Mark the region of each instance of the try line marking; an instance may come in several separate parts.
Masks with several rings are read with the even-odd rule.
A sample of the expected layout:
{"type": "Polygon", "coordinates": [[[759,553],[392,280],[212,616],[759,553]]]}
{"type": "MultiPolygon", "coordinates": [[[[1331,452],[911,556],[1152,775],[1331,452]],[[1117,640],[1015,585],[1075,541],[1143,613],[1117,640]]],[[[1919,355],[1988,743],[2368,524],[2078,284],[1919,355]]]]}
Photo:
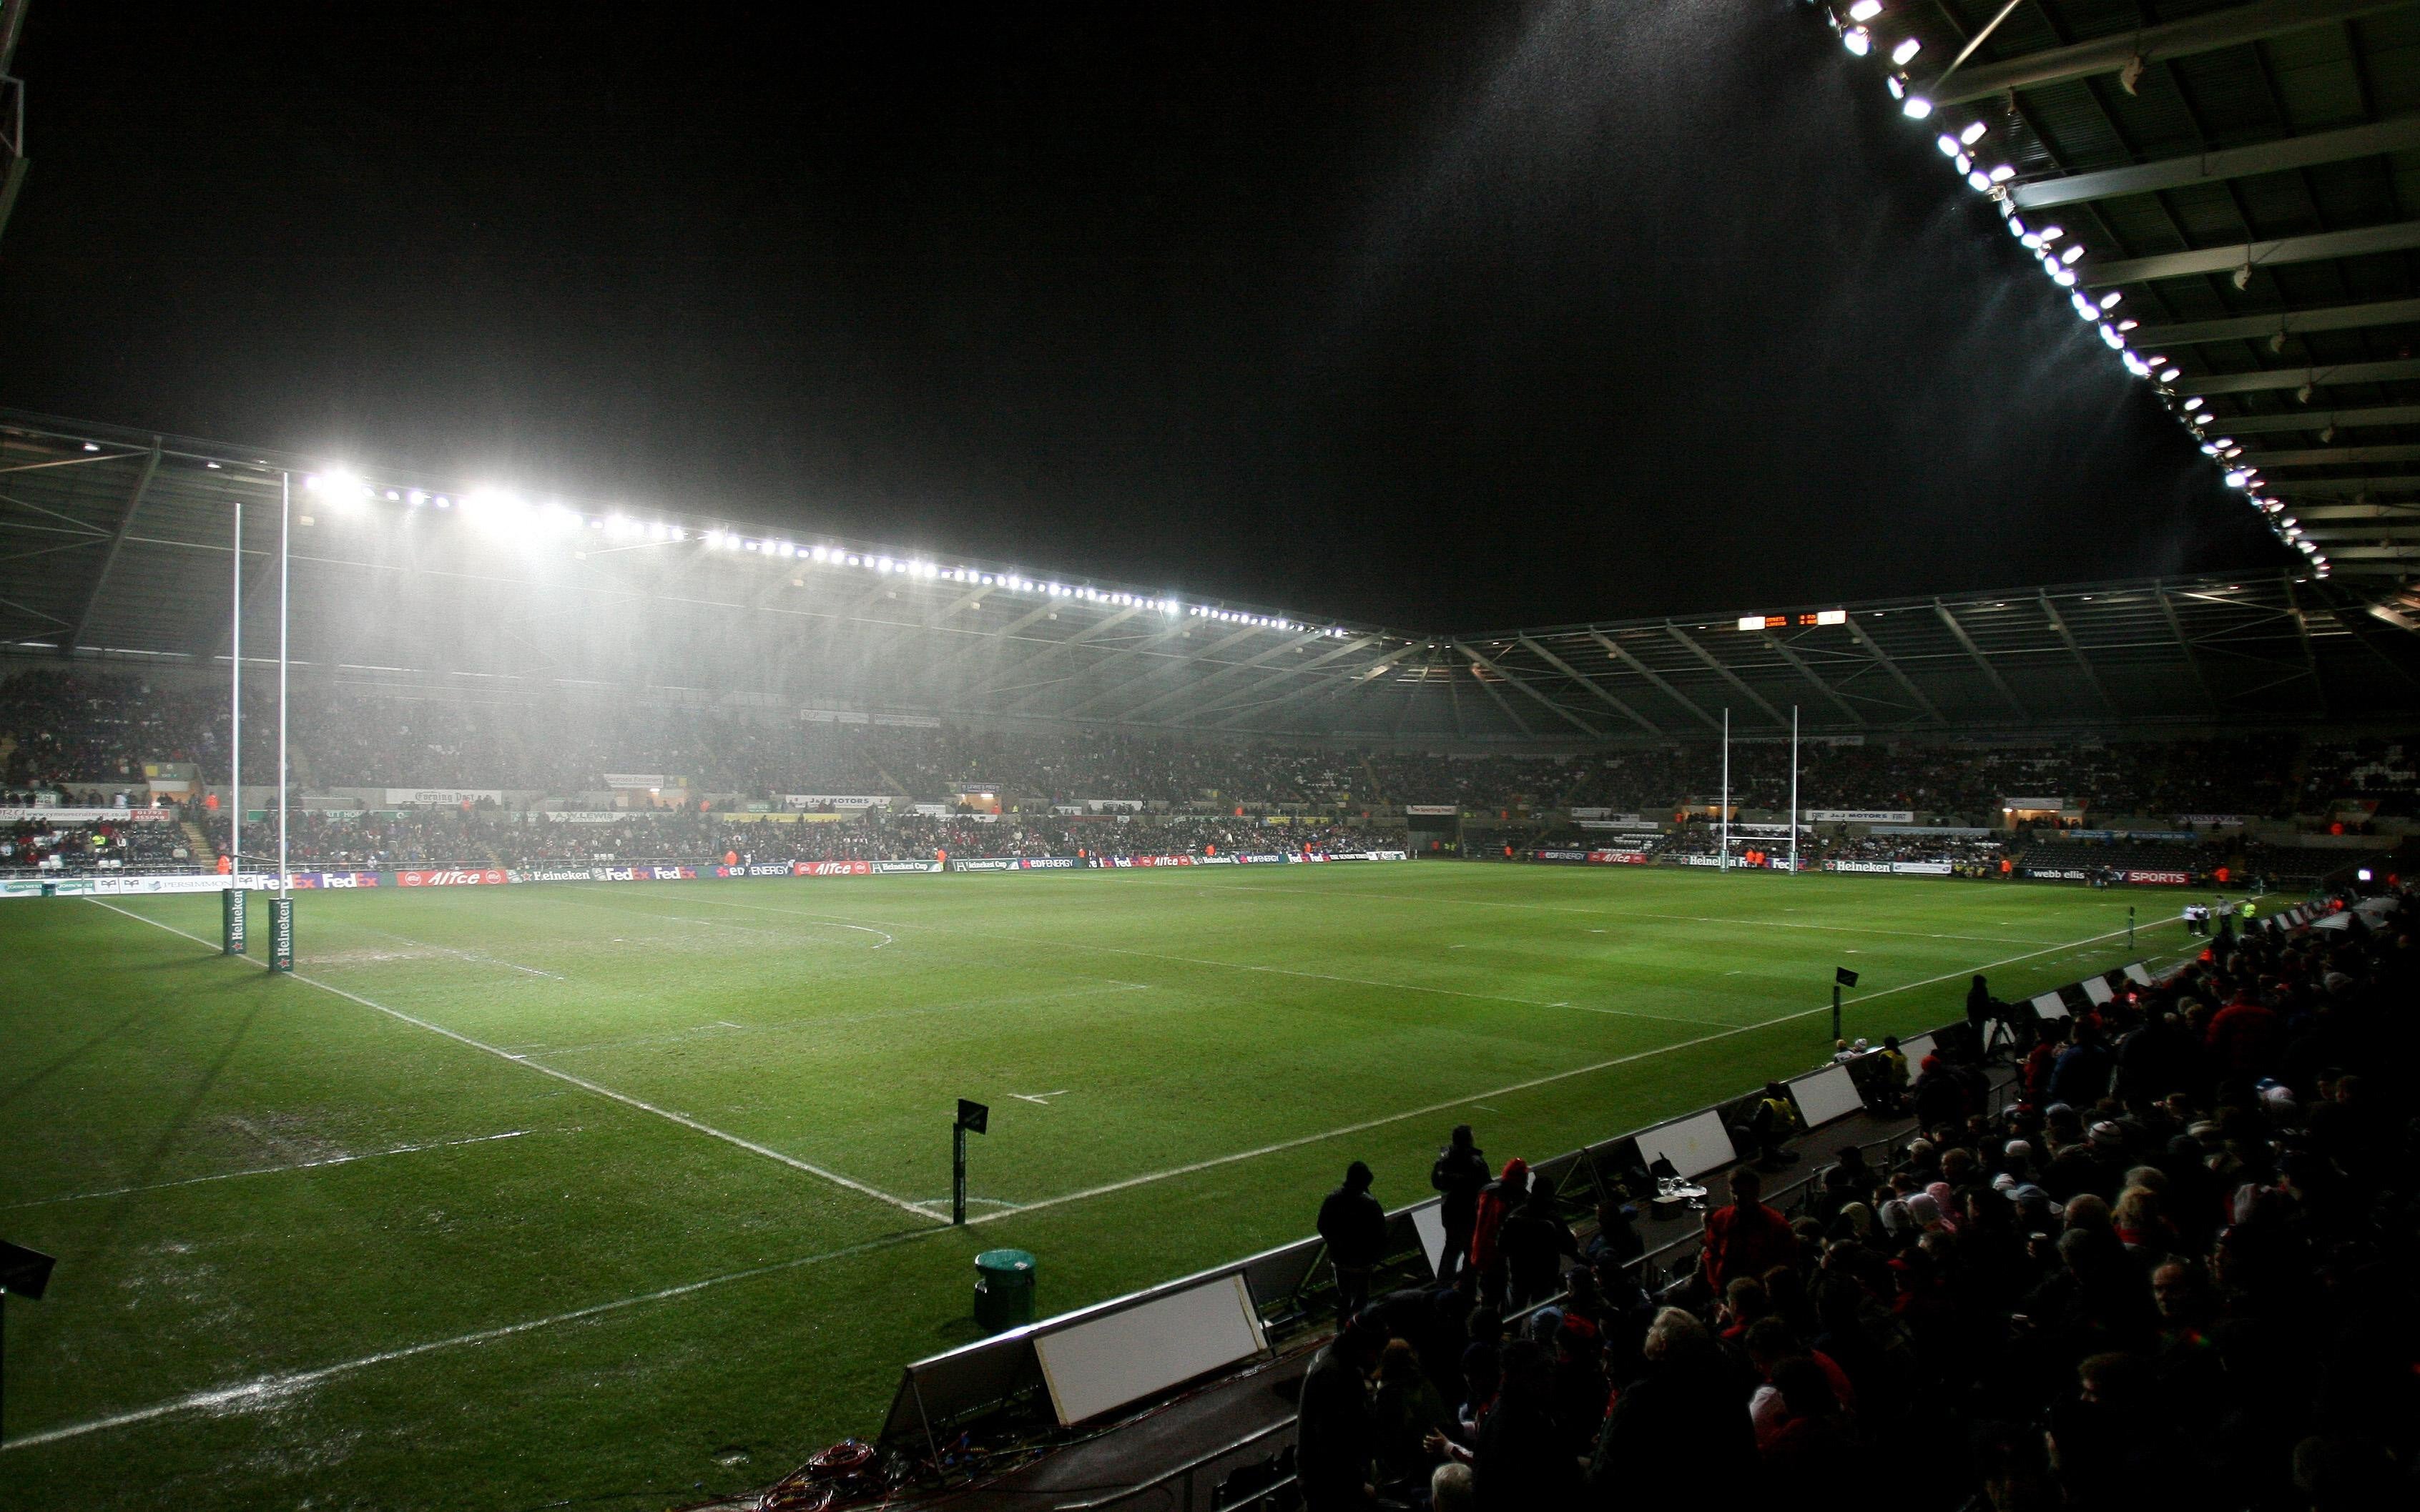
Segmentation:
{"type": "MultiPolygon", "coordinates": [[[[671,1110],[387,1006],[298,972],[290,973],[291,979],[522,1068],[545,1075],[642,1112],[646,1113],[867,1196],[932,1222],[941,1222],[926,1209],[831,1170],[797,1158],[671,1110]]],[[[221,949],[209,941],[163,922],[88,896],[84,900],[109,911],[191,940],[215,953],[221,949]]],[[[266,964],[242,957],[247,963],[266,971],[266,964]]]]}

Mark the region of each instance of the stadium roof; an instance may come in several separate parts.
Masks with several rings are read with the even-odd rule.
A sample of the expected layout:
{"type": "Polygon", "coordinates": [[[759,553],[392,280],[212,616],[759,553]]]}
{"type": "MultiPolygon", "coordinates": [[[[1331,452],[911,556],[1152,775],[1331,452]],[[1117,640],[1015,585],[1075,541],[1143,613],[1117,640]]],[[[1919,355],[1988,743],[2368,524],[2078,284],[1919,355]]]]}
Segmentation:
{"type": "Polygon", "coordinates": [[[2012,232],[2041,239],[2054,224],[2063,236],[2037,250],[2110,341],[2230,467],[2258,469],[2246,492],[2273,500],[2272,525],[2340,575],[2401,577],[2420,559],[2420,5],[2405,0],[1834,0],[1825,8],[1854,53],[1885,63],[1892,90],[1974,183],[1999,202],[2012,232]]]}
{"type": "Polygon", "coordinates": [[[1935,595],[1758,614],[1627,620],[1470,636],[1342,624],[1289,611],[826,537],[789,537],[695,513],[532,503],[476,489],[451,495],[430,481],[311,474],[297,458],[100,427],[0,414],[0,640],[10,645],[193,666],[223,664],[229,648],[234,516],[242,503],[246,659],[274,653],[278,498],[288,469],[297,483],[291,583],[294,656],[311,677],[455,696],[518,696],[547,688],[788,708],[1396,741],[1562,747],[1604,741],[1705,738],[1728,707],[1739,733],[1784,730],[1796,704],[1810,733],[1840,734],[2396,719],[2420,713],[2420,637],[2395,605],[2373,606],[2354,582],[2280,574],[1935,595]]]}

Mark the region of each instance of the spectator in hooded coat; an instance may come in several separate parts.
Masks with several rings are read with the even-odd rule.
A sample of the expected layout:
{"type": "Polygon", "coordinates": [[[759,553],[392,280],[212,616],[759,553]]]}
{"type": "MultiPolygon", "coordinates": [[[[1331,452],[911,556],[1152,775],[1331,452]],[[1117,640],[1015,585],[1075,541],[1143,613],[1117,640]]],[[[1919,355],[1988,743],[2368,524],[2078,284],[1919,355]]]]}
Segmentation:
{"type": "Polygon", "coordinates": [[[1488,1185],[1489,1175],[1482,1151],[1475,1145],[1472,1128],[1465,1123],[1452,1129],[1449,1146],[1440,1150],[1431,1171],[1432,1187],[1444,1196],[1439,1208],[1444,1228],[1443,1252],[1436,1279],[1449,1284],[1468,1260],[1481,1192],[1488,1185]]]}
{"type": "Polygon", "coordinates": [[[1350,1318],[1360,1311],[1368,1302],[1371,1273],[1384,1257],[1387,1221],[1383,1208],[1369,1192],[1374,1177],[1366,1164],[1357,1160],[1349,1165],[1342,1183],[1322,1202],[1316,1228],[1326,1248],[1335,1273],[1341,1317],[1350,1318]]]}

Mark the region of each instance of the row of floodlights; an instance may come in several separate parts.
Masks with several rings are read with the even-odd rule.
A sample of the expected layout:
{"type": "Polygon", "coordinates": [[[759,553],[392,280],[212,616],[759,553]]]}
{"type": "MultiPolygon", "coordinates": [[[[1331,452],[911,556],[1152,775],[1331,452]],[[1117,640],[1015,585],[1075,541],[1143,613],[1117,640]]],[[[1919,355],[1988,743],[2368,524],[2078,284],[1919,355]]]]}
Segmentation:
{"type": "MultiPolygon", "coordinates": [[[[424,508],[451,513],[495,532],[532,540],[592,532],[617,546],[696,543],[702,549],[994,589],[1023,595],[1071,600],[1239,625],[1311,634],[1313,627],[1285,616],[1245,612],[1160,596],[1028,578],[1018,573],[944,565],[926,560],[749,534],[719,527],[699,531],[659,520],[644,520],[617,513],[596,517],[559,503],[532,505],[505,489],[483,488],[461,494],[437,494],[418,489],[377,488],[344,468],[304,476],[304,492],[345,509],[380,499],[415,510],[424,508]]],[[[1326,638],[1345,639],[1351,632],[1332,625],[1314,632],[1326,638]]]]}
{"type": "MultiPolygon", "coordinates": [[[[2009,232],[2032,254],[2047,277],[2067,292],[2077,317],[2094,325],[2100,337],[2132,375],[2153,383],[2164,404],[2201,442],[2201,451],[2225,466],[2243,455],[2229,438],[2211,440],[2207,434],[2215,422],[2202,396],[2180,395],[2175,386],[2183,375],[2165,356],[2138,354],[2128,342],[2138,322],[2111,316],[2123,298],[2115,288],[2094,296],[2081,288],[2077,265],[2086,254],[2058,224],[2030,225],[2019,213],[2007,187],[2017,176],[2013,164],[2002,161],[1987,165],[1981,148],[1991,131],[1986,121],[1976,118],[1955,131],[1944,130],[1935,144],[1970,189],[1992,197],[2009,232]]],[[[2281,503],[2261,496],[2257,469],[2242,468],[2226,473],[2227,486],[2245,491],[2280,538],[2308,558],[2319,577],[2329,574],[2328,559],[2282,513],[2281,503]]],[[[1923,49],[1919,39],[1908,35],[1885,50],[1891,69],[1885,85],[1909,118],[1927,121],[1936,114],[1932,100],[1916,89],[1905,69],[1923,49]]],[[[1848,53],[1863,58],[1882,46],[1873,24],[1885,11],[1884,0],[1854,0],[1844,8],[1826,10],[1848,53]]]]}

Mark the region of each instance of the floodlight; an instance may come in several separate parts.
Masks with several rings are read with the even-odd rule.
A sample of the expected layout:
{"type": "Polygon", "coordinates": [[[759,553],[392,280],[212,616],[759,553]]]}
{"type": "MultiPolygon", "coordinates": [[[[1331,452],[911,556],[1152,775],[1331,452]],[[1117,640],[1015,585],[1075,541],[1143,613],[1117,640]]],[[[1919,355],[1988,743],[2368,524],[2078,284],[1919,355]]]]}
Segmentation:
{"type": "Polygon", "coordinates": [[[1955,157],[1959,155],[1961,148],[1957,139],[1945,132],[1936,139],[1936,145],[1945,156],[1955,157]]]}
{"type": "Polygon", "coordinates": [[[2002,163],[1993,166],[1989,172],[1989,179],[1994,183],[2004,183],[2015,177],[2015,170],[2011,164],[2002,163]]]}
{"type": "Polygon", "coordinates": [[[2085,254],[2086,249],[2079,243],[2069,246],[2064,252],[2057,255],[2061,262],[2071,266],[2081,258],[2085,254]]]}
{"type": "Polygon", "coordinates": [[[2104,311],[2112,309],[2121,302],[2123,296],[2121,291],[2113,289],[2103,293],[2099,301],[2100,308],[2104,311]]]}
{"type": "Polygon", "coordinates": [[[1927,99],[1921,96],[1909,96],[1902,105],[1903,114],[1912,118],[1920,120],[1929,117],[1932,112],[1932,103],[1927,99]]]}
{"type": "Polygon", "coordinates": [[[2076,282],[2076,276],[2071,269],[2059,268],[2052,274],[2054,281],[2063,287],[2072,287],[2076,282]]]}
{"type": "Polygon", "coordinates": [[[1960,134],[1960,140],[1970,147],[1978,142],[1987,131],[1986,124],[1979,119],[1969,124],[1960,134]]]}
{"type": "Polygon", "coordinates": [[[1851,26],[1842,33],[1843,45],[1854,55],[1863,56],[1868,54],[1871,48],[1871,36],[1863,26],[1851,26]]]}
{"type": "Polygon", "coordinates": [[[1848,8],[1848,15],[1853,22],[1862,23],[1869,21],[1884,9],[1880,0],[1855,0],[1848,8]]]}
{"type": "Polygon", "coordinates": [[[1819,626],[1840,625],[1847,623],[1848,615],[1846,609],[1827,609],[1816,611],[1815,622],[1819,626]]]}
{"type": "Polygon", "coordinates": [[[2227,486],[2238,488],[2242,488],[2248,481],[2248,475],[2243,471],[2229,471],[2225,477],[2225,481],[2227,486]]]}
{"type": "Polygon", "coordinates": [[[1954,155],[1953,162],[1957,171],[1962,176],[1971,174],[1975,167],[1973,160],[1962,150],[1954,155]]]}
{"type": "Polygon", "coordinates": [[[2189,411],[2198,409],[2205,406],[2206,400],[2200,396],[2191,396],[2183,401],[2183,408],[2189,411]]]}
{"type": "Polygon", "coordinates": [[[1990,178],[1978,169],[1967,174],[1967,180],[1972,188],[1978,192],[1987,192],[1991,186],[1990,178]]]}
{"type": "Polygon", "coordinates": [[[1890,54],[1892,64],[1903,68],[1921,52],[1921,41],[1914,37],[1909,37],[1898,44],[1890,54]]]}
{"type": "Polygon", "coordinates": [[[2173,382],[2182,376],[2180,368],[2171,365],[2160,374],[2160,381],[2164,383],[2173,382]]]}
{"type": "Polygon", "coordinates": [[[2130,332],[2138,328],[2140,322],[2131,317],[2117,321],[2117,329],[2121,332],[2130,332]]]}

